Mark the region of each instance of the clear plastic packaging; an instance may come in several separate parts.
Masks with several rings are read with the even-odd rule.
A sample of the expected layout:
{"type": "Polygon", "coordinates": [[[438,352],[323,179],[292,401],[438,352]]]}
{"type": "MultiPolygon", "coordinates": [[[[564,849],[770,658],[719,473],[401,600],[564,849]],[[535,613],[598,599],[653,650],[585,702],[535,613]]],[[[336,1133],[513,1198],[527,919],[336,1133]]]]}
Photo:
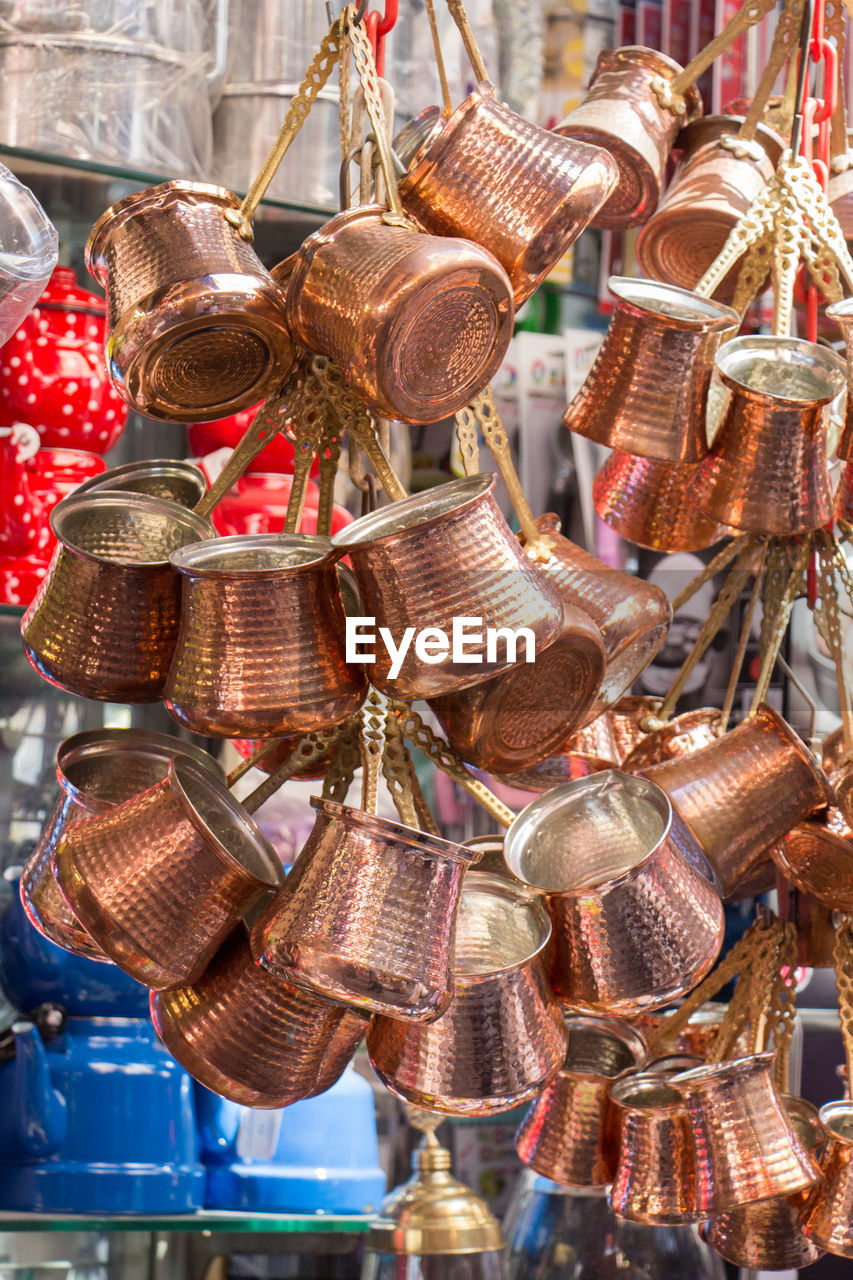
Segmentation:
{"type": "Polygon", "coordinates": [[[0,345],[6,342],[35,304],[45,287],[58,259],[58,235],[53,225],[32,193],[4,166],[0,164],[0,345]]]}

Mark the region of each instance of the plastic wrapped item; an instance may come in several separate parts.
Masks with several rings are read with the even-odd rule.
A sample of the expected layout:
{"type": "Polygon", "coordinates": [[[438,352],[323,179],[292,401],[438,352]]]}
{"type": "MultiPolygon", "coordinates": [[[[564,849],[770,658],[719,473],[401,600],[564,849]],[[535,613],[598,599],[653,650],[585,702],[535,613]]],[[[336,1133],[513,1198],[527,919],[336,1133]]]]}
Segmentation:
{"type": "Polygon", "coordinates": [[[45,287],[58,258],[58,234],[33,193],[0,163],[0,345],[6,342],[35,304],[45,287]]]}
{"type": "MultiPolygon", "coordinates": [[[[257,82],[301,82],[306,69],[329,27],[324,0],[289,0],[283,5],[280,0],[229,0],[228,27],[227,83],[252,82],[259,88],[265,87],[257,82]]],[[[335,4],[334,11],[340,11],[340,4],[335,4]]]]}

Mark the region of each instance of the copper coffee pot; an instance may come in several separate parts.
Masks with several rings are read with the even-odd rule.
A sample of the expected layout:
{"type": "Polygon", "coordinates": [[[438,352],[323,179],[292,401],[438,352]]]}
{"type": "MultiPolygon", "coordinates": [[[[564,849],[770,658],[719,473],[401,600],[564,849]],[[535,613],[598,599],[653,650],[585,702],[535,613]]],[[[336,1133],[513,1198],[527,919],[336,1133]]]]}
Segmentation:
{"type": "Polygon", "coordinates": [[[693,463],[680,464],[614,451],[596,475],[593,484],[593,500],[597,514],[624,538],[640,546],[663,552],[700,550],[712,545],[730,532],[725,525],[701,512],[692,501],[692,487],[696,469],[693,463]]]}
{"type": "Polygon", "coordinates": [[[504,775],[504,780],[515,786],[541,794],[555,786],[599,772],[616,768],[621,759],[616,743],[613,725],[613,713],[611,709],[604,712],[583,728],[571,734],[558,752],[530,768],[504,775]]]}
{"type": "Polygon", "coordinates": [[[807,1201],[801,1220],[803,1231],[808,1240],[821,1251],[825,1250],[835,1255],[853,1258],[853,1107],[848,1100],[829,1102],[819,1110],[819,1118],[826,1131],[826,1141],[820,1160],[822,1178],[807,1201]]]}
{"type": "Polygon", "coordinates": [[[685,712],[668,721],[660,728],[649,732],[643,737],[624,759],[623,764],[625,772],[635,772],[657,763],[684,757],[716,740],[722,714],[717,708],[700,708],[693,711],[685,712]]]}
{"type": "Polygon", "coordinates": [[[617,1216],[650,1224],[685,1223],[697,1220],[695,1170],[690,1127],[685,1104],[679,1092],[668,1083],[668,1075],[657,1066],[655,1073],[632,1074],[615,1083],[611,1095],[611,1103],[618,1115],[617,1130],[620,1136],[618,1161],[609,1195],[610,1206],[617,1216]]]}

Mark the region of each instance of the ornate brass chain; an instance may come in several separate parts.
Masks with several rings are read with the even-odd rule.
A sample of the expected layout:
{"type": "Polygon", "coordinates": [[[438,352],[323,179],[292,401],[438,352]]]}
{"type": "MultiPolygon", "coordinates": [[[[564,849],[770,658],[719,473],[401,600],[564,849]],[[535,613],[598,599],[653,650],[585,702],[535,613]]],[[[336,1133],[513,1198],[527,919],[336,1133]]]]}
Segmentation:
{"type": "Polygon", "coordinates": [[[683,96],[687,90],[738,36],[761,20],[774,6],[776,0],[745,0],[741,7],[729,20],[725,27],[693,58],[681,72],[670,81],[660,77],[653,81],[652,87],[662,106],[681,116],[685,113],[686,107],[683,96]]]}
{"type": "Polygon", "coordinates": [[[325,776],[322,791],[323,798],[343,803],[348,793],[356,772],[361,763],[360,750],[360,718],[349,722],[340,727],[328,769],[325,776]]]}
{"type": "Polygon", "coordinates": [[[314,731],[303,737],[285,761],[262,784],[243,799],[242,804],[250,813],[254,812],[287,781],[299,772],[320,760],[327,752],[337,735],[337,729],[314,731]]]}
{"type": "Polygon", "coordinates": [[[418,713],[408,707],[402,717],[402,730],[406,738],[415,745],[444,772],[471,794],[492,817],[504,827],[508,827],[517,815],[505,805],[481,782],[470,774],[458,754],[426,725],[418,713]]]}
{"type": "Polygon", "coordinates": [[[853,1091],[853,920],[845,916],[836,932],[834,946],[834,964],[839,1003],[839,1010],[846,1065],[848,1091],[853,1091]]]}
{"type": "Polygon", "coordinates": [[[368,813],[375,813],[378,799],[378,786],[385,745],[384,726],[387,712],[386,701],[383,695],[376,690],[371,688],[362,710],[361,754],[362,776],[362,791],[361,808],[368,813]]]}
{"type": "Polygon", "coordinates": [[[382,763],[382,771],[401,821],[406,825],[417,828],[419,824],[411,784],[409,765],[409,755],[402,732],[398,715],[402,705],[388,700],[384,729],[385,739],[385,748],[382,763]]]}
{"type": "Polygon", "coordinates": [[[480,470],[479,449],[479,436],[476,415],[466,406],[455,415],[455,431],[462,465],[465,476],[478,474],[480,470]]]}

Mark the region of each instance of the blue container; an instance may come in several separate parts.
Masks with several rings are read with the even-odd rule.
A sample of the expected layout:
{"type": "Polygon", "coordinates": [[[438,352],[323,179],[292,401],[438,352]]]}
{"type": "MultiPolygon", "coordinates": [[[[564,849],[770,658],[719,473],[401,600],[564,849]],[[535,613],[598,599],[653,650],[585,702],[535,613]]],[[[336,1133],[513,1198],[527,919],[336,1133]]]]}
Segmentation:
{"type": "Polygon", "coordinates": [[[369,1084],[349,1066],[337,1083],[323,1094],[276,1111],[255,1110],[227,1101],[196,1084],[202,1161],[207,1165],[206,1208],[252,1212],[358,1214],[376,1211],[386,1192],[386,1178],[379,1164],[373,1095],[369,1084]]]}
{"type": "Polygon", "coordinates": [[[70,1018],[63,1035],[44,1045],[30,1022],[14,1024],[16,1057],[0,1065],[0,1209],[71,1214],[165,1214],[190,1212],[202,1206],[205,1173],[199,1162],[192,1081],[185,1071],[169,1056],[147,1019],[70,1018]]]}

